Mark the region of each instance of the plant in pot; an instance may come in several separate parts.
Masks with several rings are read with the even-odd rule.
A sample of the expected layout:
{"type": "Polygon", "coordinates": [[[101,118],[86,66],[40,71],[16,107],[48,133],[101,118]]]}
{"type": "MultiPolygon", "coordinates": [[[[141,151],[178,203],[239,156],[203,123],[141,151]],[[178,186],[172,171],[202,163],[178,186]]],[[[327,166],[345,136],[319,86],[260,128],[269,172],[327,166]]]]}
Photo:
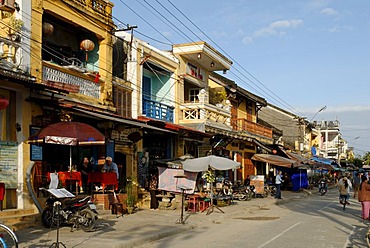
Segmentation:
{"type": "Polygon", "coordinates": [[[137,183],[131,178],[127,178],[126,190],[127,196],[126,201],[125,199],[128,214],[131,214],[133,211],[136,204],[136,197],[134,189],[134,187],[137,183]]]}
{"type": "Polygon", "coordinates": [[[3,17],[8,20],[6,21],[5,21],[7,29],[8,29],[7,32],[9,39],[11,39],[13,41],[18,41],[20,40],[20,36],[19,34],[24,24],[25,23],[21,20],[16,18],[12,13],[6,12],[4,14],[3,12],[3,17]]]}

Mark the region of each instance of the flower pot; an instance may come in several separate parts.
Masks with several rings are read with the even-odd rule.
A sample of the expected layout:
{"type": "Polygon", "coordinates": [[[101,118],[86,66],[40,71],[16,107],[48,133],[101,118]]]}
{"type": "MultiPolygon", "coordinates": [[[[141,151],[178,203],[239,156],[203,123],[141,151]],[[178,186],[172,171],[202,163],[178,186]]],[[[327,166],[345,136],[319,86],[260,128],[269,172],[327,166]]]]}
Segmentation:
{"type": "Polygon", "coordinates": [[[127,212],[128,214],[132,214],[134,209],[135,208],[131,206],[127,206],[127,212]]]}

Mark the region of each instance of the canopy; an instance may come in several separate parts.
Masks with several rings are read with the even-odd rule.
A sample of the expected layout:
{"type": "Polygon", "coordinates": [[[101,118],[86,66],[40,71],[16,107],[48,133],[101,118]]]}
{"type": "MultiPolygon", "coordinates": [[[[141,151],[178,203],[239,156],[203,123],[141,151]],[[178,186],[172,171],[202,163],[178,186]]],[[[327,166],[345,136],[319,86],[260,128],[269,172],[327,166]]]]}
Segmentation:
{"type": "Polygon", "coordinates": [[[294,160],[300,164],[307,164],[309,163],[309,159],[302,156],[298,154],[292,152],[286,151],[283,152],[291,159],[294,160]]]}
{"type": "Polygon", "coordinates": [[[254,160],[263,162],[270,163],[274,165],[279,166],[290,168],[292,168],[292,166],[295,166],[299,164],[294,160],[282,157],[282,156],[275,155],[269,154],[254,154],[251,159],[254,160]]]}
{"type": "Polygon", "coordinates": [[[77,122],[58,122],[60,123],[51,124],[43,128],[38,132],[30,137],[27,142],[30,143],[43,143],[65,145],[71,146],[82,145],[100,145],[105,143],[105,136],[96,129],[88,124],[77,122]]]}
{"type": "Polygon", "coordinates": [[[213,155],[209,156],[191,159],[188,159],[182,162],[183,166],[184,171],[198,172],[207,171],[210,167],[215,170],[228,170],[238,168],[240,167],[240,163],[227,158],[213,155]]]}
{"type": "Polygon", "coordinates": [[[334,160],[321,157],[313,156],[315,157],[311,157],[309,163],[321,167],[331,170],[330,169],[336,170],[340,170],[340,165],[335,162],[334,160]]]}

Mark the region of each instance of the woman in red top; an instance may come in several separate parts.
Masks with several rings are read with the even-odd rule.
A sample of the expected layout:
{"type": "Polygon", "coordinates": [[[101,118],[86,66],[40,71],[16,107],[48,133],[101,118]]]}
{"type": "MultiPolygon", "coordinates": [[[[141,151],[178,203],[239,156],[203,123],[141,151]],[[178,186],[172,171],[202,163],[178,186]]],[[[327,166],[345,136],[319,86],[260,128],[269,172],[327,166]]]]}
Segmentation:
{"type": "Polygon", "coordinates": [[[366,176],[363,175],[361,178],[361,182],[358,193],[358,199],[360,203],[361,201],[362,211],[362,219],[370,220],[369,219],[370,201],[370,185],[368,184],[368,180],[366,176]]]}

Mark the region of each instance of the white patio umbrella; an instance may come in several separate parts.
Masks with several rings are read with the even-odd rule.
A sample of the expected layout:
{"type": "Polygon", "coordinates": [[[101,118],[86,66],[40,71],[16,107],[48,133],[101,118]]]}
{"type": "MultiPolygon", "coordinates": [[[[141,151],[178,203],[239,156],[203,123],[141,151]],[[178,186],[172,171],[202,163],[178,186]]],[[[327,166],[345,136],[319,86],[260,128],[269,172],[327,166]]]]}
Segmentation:
{"type": "Polygon", "coordinates": [[[214,170],[228,170],[238,168],[240,167],[240,163],[224,157],[221,157],[213,155],[209,155],[209,156],[191,159],[187,159],[184,161],[182,161],[184,171],[197,172],[201,172],[206,171],[210,168],[214,170]]]}
{"type": "MultiPolygon", "coordinates": [[[[224,157],[214,156],[216,155],[211,155],[209,156],[191,159],[188,159],[182,162],[183,166],[184,171],[196,172],[200,172],[207,171],[210,169],[215,170],[228,170],[238,168],[240,167],[240,163],[224,157]]],[[[213,203],[212,182],[211,184],[211,203],[209,208],[208,209],[207,215],[211,213],[212,212],[214,207],[213,203]]],[[[216,206],[223,214],[224,212],[216,206]]]]}

